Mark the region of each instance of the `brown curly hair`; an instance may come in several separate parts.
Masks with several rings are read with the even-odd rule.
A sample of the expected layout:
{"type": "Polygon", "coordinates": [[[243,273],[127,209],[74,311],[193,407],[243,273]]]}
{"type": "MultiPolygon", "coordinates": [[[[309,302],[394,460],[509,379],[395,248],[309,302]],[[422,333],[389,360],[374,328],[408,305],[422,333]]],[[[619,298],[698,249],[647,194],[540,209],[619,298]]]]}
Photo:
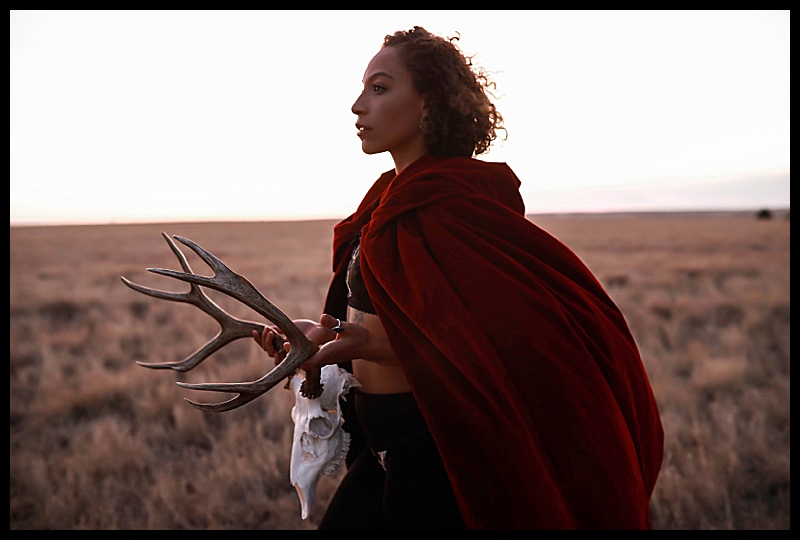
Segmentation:
{"type": "Polygon", "coordinates": [[[427,118],[420,124],[428,151],[435,155],[472,157],[487,152],[491,144],[497,137],[497,131],[502,130],[505,134],[502,117],[488,97],[495,86],[483,69],[474,67],[471,56],[464,55],[456,44],[460,37],[443,38],[430,33],[422,27],[416,26],[412,29],[385,36],[382,47],[396,47],[406,68],[410,71],[417,91],[426,96],[427,118]]]}

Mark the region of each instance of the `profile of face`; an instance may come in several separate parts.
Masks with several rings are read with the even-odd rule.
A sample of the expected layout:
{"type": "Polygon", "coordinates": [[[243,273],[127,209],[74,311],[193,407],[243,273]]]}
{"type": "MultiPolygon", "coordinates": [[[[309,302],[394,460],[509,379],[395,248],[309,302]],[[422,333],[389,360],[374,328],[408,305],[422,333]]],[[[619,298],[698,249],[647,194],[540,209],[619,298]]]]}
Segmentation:
{"type": "Polygon", "coordinates": [[[403,66],[400,57],[400,51],[395,47],[389,46],[381,49],[372,59],[366,69],[363,79],[363,89],[350,110],[359,117],[356,124],[363,151],[368,154],[374,154],[386,151],[390,152],[398,168],[410,163],[426,153],[424,138],[419,126],[420,119],[426,111],[424,96],[419,93],[414,86],[411,73],[403,66]]]}

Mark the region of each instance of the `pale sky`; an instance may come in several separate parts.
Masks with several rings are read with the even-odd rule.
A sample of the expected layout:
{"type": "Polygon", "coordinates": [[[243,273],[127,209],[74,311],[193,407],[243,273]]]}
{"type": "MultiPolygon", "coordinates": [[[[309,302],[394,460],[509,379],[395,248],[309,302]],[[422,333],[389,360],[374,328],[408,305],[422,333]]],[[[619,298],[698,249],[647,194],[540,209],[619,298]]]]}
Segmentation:
{"type": "Polygon", "coordinates": [[[496,105],[504,117],[509,137],[479,159],[508,163],[522,181],[521,189],[528,213],[789,208],[790,72],[790,11],[10,11],[10,224],[340,218],[352,213],[375,178],[393,166],[389,154],[363,155],[350,108],[359,93],[364,70],[386,34],[420,25],[440,35],[461,35],[460,47],[494,75],[497,86],[496,105]]]}

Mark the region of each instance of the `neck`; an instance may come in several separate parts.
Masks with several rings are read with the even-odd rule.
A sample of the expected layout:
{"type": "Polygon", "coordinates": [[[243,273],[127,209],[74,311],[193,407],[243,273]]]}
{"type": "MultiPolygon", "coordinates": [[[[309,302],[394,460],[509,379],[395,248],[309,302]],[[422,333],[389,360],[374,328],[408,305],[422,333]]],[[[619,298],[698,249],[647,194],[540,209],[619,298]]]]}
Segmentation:
{"type": "Polygon", "coordinates": [[[423,141],[421,139],[418,144],[414,145],[412,148],[408,148],[401,152],[391,152],[392,157],[395,164],[395,171],[397,175],[409,165],[428,153],[423,141]]]}

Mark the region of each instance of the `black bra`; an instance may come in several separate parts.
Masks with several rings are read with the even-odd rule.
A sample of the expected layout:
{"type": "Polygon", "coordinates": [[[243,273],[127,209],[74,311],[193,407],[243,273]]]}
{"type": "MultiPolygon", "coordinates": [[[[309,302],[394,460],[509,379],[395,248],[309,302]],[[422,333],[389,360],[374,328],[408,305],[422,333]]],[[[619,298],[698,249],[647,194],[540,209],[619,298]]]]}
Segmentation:
{"type": "Polygon", "coordinates": [[[346,282],[348,289],[348,305],[360,311],[372,314],[377,314],[372,304],[365,286],[361,272],[360,265],[360,232],[352,242],[354,246],[346,275],[346,282]]]}

